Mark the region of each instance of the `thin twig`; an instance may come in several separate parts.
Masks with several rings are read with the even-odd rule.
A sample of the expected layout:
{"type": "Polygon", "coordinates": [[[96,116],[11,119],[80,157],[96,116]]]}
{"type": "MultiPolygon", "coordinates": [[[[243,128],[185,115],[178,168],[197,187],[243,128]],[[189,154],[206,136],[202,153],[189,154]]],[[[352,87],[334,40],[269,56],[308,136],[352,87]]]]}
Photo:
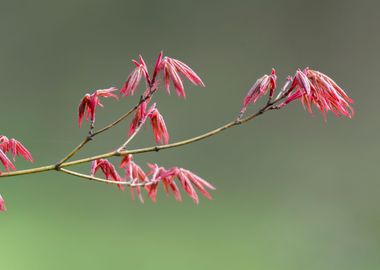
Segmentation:
{"type": "Polygon", "coordinates": [[[137,110],[140,105],[151,97],[158,89],[159,88],[154,88],[154,89],[150,91],[150,93],[146,96],[140,99],[140,100],[138,103],[138,104],[125,114],[120,117],[115,121],[108,125],[98,130],[93,133],[93,137],[99,134],[104,132],[113,127],[125,119],[131,114],[135,111],[137,110]]]}
{"type": "MultiPolygon", "coordinates": [[[[117,150],[117,152],[120,152],[125,149],[128,144],[130,143],[140,130],[145,123],[146,119],[146,118],[142,120],[141,120],[134,132],[117,150]]],[[[149,89],[147,96],[148,97],[150,97],[152,95],[152,91],[155,91],[150,88],[149,89]]],[[[147,98],[142,96],[141,100],[146,100],[147,98]]]]}
{"type": "Polygon", "coordinates": [[[118,148],[117,152],[122,152],[126,147],[133,139],[141,129],[144,123],[141,123],[139,126],[131,136],[118,148]]]}
{"type": "Polygon", "coordinates": [[[19,175],[29,174],[36,173],[53,170],[62,170],[62,168],[81,164],[90,162],[97,159],[108,158],[116,156],[125,156],[129,154],[138,154],[150,152],[155,152],[166,149],[174,148],[182,146],[196,142],[210,137],[220,133],[223,131],[232,127],[240,125],[252,120],[269,110],[272,110],[275,103],[279,101],[277,98],[276,100],[266,105],[261,109],[257,112],[251,115],[239,120],[235,120],[228,123],[218,128],[201,135],[185,140],[174,143],[159,146],[155,146],[144,148],[123,151],[119,152],[117,151],[113,151],[102,154],[81,159],[63,163],[58,167],[55,165],[51,165],[39,167],[33,169],[23,170],[13,172],[3,173],[0,177],[7,177],[19,175]]]}
{"type": "Polygon", "coordinates": [[[5,177],[10,177],[14,176],[31,174],[45,172],[53,170],[55,170],[56,166],[55,164],[51,165],[50,165],[38,167],[30,169],[20,170],[3,173],[0,176],[0,178],[5,177]]]}
{"type": "Polygon", "coordinates": [[[68,169],[60,168],[59,171],[71,175],[85,179],[99,182],[104,183],[111,184],[115,184],[127,186],[132,187],[141,187],[151,185],[155,183],[156,182],[142,182],[134,183],[130,181],[119,181],[109,180],[101,178],[96,177],[89,175],[84,174],[69,170],[68,169]]]}
{"type": "Polygon", "coordinates": [[[126,113],[108,125],[96,131],[91,131],[87,137],[76,147],[68,154],[55,165],[56,168],[58,168],[77,153],[89,142],[96,136],[110,129],[118,124],[128,117],[131,114],[135,111],[136,111],[139,106],[148,99],[156,92],[158,88],[155,88],[149,92],[149,94],[142,98],[140,100],[135,106],[126,113]]]}

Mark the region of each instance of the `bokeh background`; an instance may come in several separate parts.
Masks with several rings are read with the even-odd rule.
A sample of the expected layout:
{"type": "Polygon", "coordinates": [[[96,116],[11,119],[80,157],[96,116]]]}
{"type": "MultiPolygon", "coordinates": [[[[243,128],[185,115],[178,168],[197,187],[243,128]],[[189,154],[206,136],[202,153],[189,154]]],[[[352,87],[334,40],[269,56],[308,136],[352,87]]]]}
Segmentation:
{"type": "MultiPolygon", "coordinates": [[[[8,211],[0,216],[0,269],[310,269],[380,269],[380,249],[379,104],[379,3],[375,1],[86,1],[38,1],[0,1],[0,77],[1,85],[0,112],[1,134],[20,139],[33,152],[36,167],[57,161],[80,141],[86,133],[86,129],[77,129],[76,111],[80,98],[87,92],[111,86],[119,87],[133,68],[130,59],[142,54],[151,67],[161,48],[167,55],[183,60],[197,71],[207,84],[205,90],[186,83],[188,97],[186,101],[160,93],[157,97],[159,109],[165,118],[173,141],[194,136],[228,122],[236,116],[245,93],[257,78],[273,67],[277,69],[280,84],[299,67],[309,66],[329,74],[356,100],[355,108],[358,113],[353,120],[337,119],[329,114],[327,124],[320,115],[309,116],[297,102],[280,111],[266,114],[258,120],[228,131],[212,139],[178,149],[137,156],[138,163],[155,162],[165,166],[177,165],[190,169],[216,185],[213,201],[202,200],[197,207],[188,198],[181,204],[161,192],[157,204],[147,201],[143,204],[131,201],[129,193],[121,193],[114,187],[82,180],[53,172],[0,180],[0,192],[6,200],[8,211]]],[[[78,156],[83,157],[113,149],[125,139],[129,122],[125,122],[108,134],[101,135],[78,156]]],[[[136,102],[136,98],[105,102],[105,108],[98,111],[97,125],[101,126],[124,112],[136,102]]],[[[150,129],[145,129],[132,147],[154,145],[150,129]]],[[[17,164],[18,169],[33,167],[20,160],[17,164]]],[[[87,165],[78,167],[78,171],[89,171],[87,165]]]]}

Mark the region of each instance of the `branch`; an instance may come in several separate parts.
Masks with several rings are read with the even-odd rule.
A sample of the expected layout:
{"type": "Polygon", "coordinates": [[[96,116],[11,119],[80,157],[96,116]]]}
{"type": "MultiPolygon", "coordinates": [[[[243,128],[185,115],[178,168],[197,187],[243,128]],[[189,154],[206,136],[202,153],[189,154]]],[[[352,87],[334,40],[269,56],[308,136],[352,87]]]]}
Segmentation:
{"type": "Polygon", "coordinates": [[[95,160],[100,159],[108,158],[118,156],[125,156],[129,154],[140,154],[150,152],[157,152],[161,150],[179,147],[197,142],[203,140],[220,133],[225,130],[248,122],[252,120],[261,115],[267,111],[276,109],[275,104],[282,99],[276,99],[276,100],[267,104],[261,109],[255,113],[248,116],[244,118],[240,119],[239,118],[213,130],[201,135],[185,140],[174,143],[159,146],[155,146],[144,148],[129,150],[122,151],[118,152],[117,150],[98,155],[85,158],[68,162],[61,163],[58,168],[57,165],[50,165],[31,169],[5,173],[0,176],[0,177],[6,177],[29,174],[43,172],[53,170],[61,171],[66,172],[62,168],[81,164],[90,162],[95,160]]]}
{"type": "Polygon", "coordinates": [[[158,88],[157,87],[152,90],[146,96],[141,98],[139,102],[131,109],[128,112],[121,116],[119,118],[108,125],[96,131],[92,132],[90,132],[88,136],[76,147],[68,154],[54,166],[57,168],[61,167],[61,165],[72,157],[77,153],[89,142],[96,136],[110,129],[118,124],[128,117],[132,113],[137,110],[140,105],[147,100],[156,92],[158,88]]]}
{"type": "MultiPolygon", "coordinates": [[[[35,168],[18,171],[8,156],[12,156],[14,161],[16,156],[22,156],[26,161],[34,162],[30,151],[14,138],[9,139],[4,135],[0,135],[0,163],[7,172],[3,174],[0,169],[0,178],[44,172],[54,170],[58,173],[63,173],[84,179],[104,183],[115,184],[124,191],[123,186],[130,186],[132,194],[136,186],[139,197],[142,200],[140,187],[152,185],[146,189],[151,200],[156,201],[157,190],[160,180],[167,192],[171,189],[176,199],[181,201],[181,196],[178,186],[172,181],[177,179],[186,193],[198,204],[199,200],[197,190],[210,200],[211,196],[206,189],[215,189],[212,185],[190,171],[176,166],[169,169],[155,164],[148,164],[151,170],[146,173],[139,165],[134,162],[132,154],[141,154],[179,147],[207,139],[228,129],[248,122],[270,110],[277,110],[296,100],[300,100],[306,110],[312,113],[312,104],[318,108],[326,120],[326,113],[330,111],[339,116],[353,117],[354,111],[350,104],[354,102],[331,78],[320,72],[306,68],[302,70],[298,69],[293,77],[288,76],[286,83],[276,97],[274,95],[276,87],[277,77],[274,68],[270,75],[265,74],[256,81],[245,97],[240,112],[236,118],[222,126],[195,137],[169,144],[169,136],[164,119],[157,109],[155,103],[147,110],[148,105],[152,96],[158,89],[157,74],[163,73],[164,86],[169,94],[172,83],[178,96],[186,96],[182,81],[184,77],[197,86],[205,86],[200,77],[188,66],[179,60],[165,56],[161,52],[157,59],[152,78],[141,55],[138,60],[133,60],[135,67],[120,91],[124,96],[133,95],[140,82],[145,80],[146,88],[139,101],[134,107],[114,121],[100,129],[95,130],[95,116],[97,106],[102,106],[101,99],[110,97],[118,99],[118,95],[113,93],[118,88],[99,89],[90,94],[85,94],[78,107],[78,125],[82,125],[84,115],[87,121],[91,119],[88,134],[79,144],[57,163],[35,168]],[[68,161],[96,136],[111,129],[136,111],[135,117],[129,129],[129,135],[121,146],[109,152],[72,161],[68,161]],[[130,150],[128,145],[138,133],[149,116],[157,145],[130,150]],[[268,100],[256,113],[246,116],[245,112],[249,106],[268,94],[268,100]],[[84,174],[65,168],[72,166],[92,162],[91,174],[84,174]],[[115,167],[107,158],[118,157],[122,160],[120,165],[125,171],[125,177],[120,177],[115,167]],[[100,169],[107,179],[95,177],[95,173],[100,169]]],[[[0,212],[5,211],[4,199],[0,196],[0,212]]]]}
{"type": "Polygon", "coordinates": [[[155,183],[154,181],[148,182],[144,182],[134,183],[131,181],[119,181],[109,180],[92,176],[90,175],[80,173],[66,169],[60,168],[59,171],[63,172],[63,173],[75,176],[81,178],[93,181],[102,182],[100,183],[114,184],[123,185],[131,187],[140,187],[147,186],[151,185],[155,183]]]}
{"type": "Polygon", "coordinates": [[[137,128],[133,134],[120,146],[117,150],[118,153],[122,152],[122,150],[126,148],[126,147],[133,139],[141,129],[144,124],[145,123],[141,123],[137,128]]]}
{"type": "MultiPolygon", "coordinates": [[[[122,151],[119,153],[121,156],[125,156],[129,154],[138,154],[150,152],[157,152],[164,149],[167,149],[179,147],[185,145],[194,143],[198,141],[203,140],[210,137],[220,133],[221,132],[227,129],[234,127],[252,120],[265,112],[266,111],[270,109],[266,108],[261,110],[256,113],[249,116],[240,120],[238,119],[230,122],[218,128],[201,135],[185,140],[174,143],[158,146],[154,146],[150,147],[131,150],[122,151]]],[[[74,164],[69,164],[72,165],[74,164]]]]}

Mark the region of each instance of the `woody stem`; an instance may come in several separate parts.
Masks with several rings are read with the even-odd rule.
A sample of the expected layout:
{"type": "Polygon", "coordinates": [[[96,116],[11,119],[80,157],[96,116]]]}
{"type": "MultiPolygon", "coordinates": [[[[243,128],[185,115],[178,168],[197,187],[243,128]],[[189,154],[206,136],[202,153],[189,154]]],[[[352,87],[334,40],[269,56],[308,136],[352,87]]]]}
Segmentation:
{"type": "Polygon", "coordinates": [[[141,98],[139,102],[131,109],[127,112],[111,123],[104,127],[96,131],[92,132],[90,132],[88,136],[76,147],[68,154],[55,165],[56,168],[58,168],[77,153],[89,142],[96,136],[110,129],[118,124],[128,117],[131,114],[138,109],[139,106],[153,95],[157,90],[157,88],[153,88],[146,96],[141,98]]]}
{"type": "Polygon", "coordinates": [[[92,176],[90,175],[80,173],[66,169],[62,168],[61,168],[58,170],[66,174],[89,180],[103,183],[114,184],[123,185],[131,187],[146,186],[153,184],[155,182],[142,182],[134,183],[130,181],[119,181],[109,180],[92,176]]]}
{"type": "MultiPolygon", "coordinates": [[[[106,153],[77,160],[66,162],[61,163],[58,168],[56,164],[36,168],[5,173],[0,176],[0,177],[7,177],[21,175],[44,172],[53,170],[62,171],[68,173],[67,171],[62,168],[90,162],[94,160],[113,157],[118,156],[125,156],[129,154],[138,154],[150,152],[156,152],[160,150],[169,149],[178,147],[194,143],[208,138],[220,133],[225,130],[248,122],[252,120],[261,115],[267,111],[277,109],[274,105],[283,98],[277,99],[272,102],[266,104],[265,106],[255,113],[248,116],[244,118],[235,120],[228,123],[218,128],[201,135],[185,140],[165,145],[148,147],[144,148],[129,150],[117,151],[113,151],[106,153]]],[[[78,176],[79,173],[74,173],[78,176]]],[[[73,173],[69,173],[73,175],[73,173]]]]}
{"type": "Polygon", "coordinates": [[[132,135],[118,148],[117,152],[121,153],[126,147],[133,139],[141,129],[144,123],[141,123],[136,129],[132,135]]]}
{"type": "MultiPolygon", "coordinates": [[[[146,119],[145,117],[145,120],[140,120],[139,124],[138,122],[138,126],[135,130],[130,136],[117,150],[118,154],[119,153],[126,148],[126,146],[130,143],[140,130],[145,123],[146,119]]],[[[147,96],[151,96],[151,92],[152,92],[151,88],[149,88],[149,91],[147,96]]]]}

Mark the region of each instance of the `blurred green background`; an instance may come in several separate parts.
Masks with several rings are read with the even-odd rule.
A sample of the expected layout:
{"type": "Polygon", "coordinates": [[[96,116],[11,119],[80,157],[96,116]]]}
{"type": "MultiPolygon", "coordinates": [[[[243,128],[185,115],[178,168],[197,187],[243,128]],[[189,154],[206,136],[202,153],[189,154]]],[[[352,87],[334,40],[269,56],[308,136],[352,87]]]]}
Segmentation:
{"type": "MultiPolygon", "coordinates": [[[[157,96],[159,108],[167,123],[172,142],[197,135],[232,120],[239,111],[243,97],[256,78],[276,67],[280,84],[299,67],[309,66],[329,74],[355,99],[357,114],[353,120],[339,119],[329,115],[327,124],[319,114],[314,117],[307,114],[297,102],[280,111],[266,114],[258,120],[226,132],[209,140],[179,149],[135,156],[137,163],[156,162],[165,166],[180,165],[199,174],[217,187],[212,201],[202,200],[198,207],[188,198],[180,204],[160,193],[157,204],[147,200],[144,204],[131,201],[129,193],[121,193],[115,187],[90,182],[52,172],[43,174],[1,179],[0,192],[6,200],[8,211],[0,216],[0,269],[293,269],[367,269],[380,269],[380,245],[379,108],[378,104],[380,25],[378,14],[379,1],[82,1],[38,1],[0,1],[0,61],[1,101],[0,112],[1,134],[20,139],[33,152],[36,167],[57,161],[80,141],[86,133],[86,129],[77,129],[76,111],[80,98],[87,92],[112,86],[119,87],[133,68],[130,60],[142,53],[151,68],[161,48],[168,55],[182,60],[194,68],[207,84],[205,90],[186,83],[187,101],[161,93],[157,96]]],[[[100,136],[79,155],[83,157],[113,149],[125,139],[129,122],[125,122],[108,134],[100,136]]],[[[105,100],[105,108],[98,111],[96,125],[101,126],[124,112],[136,102],[137,97],[116,102],[105,100]]],[[[149,127],[133,144],[133,148],[155,144],[149,127]]],[[[33,167],[20,160],[17,164],[18,169],[33,167]]],[[[77,168],[87,173],[88,165],[77,168]]]]}

